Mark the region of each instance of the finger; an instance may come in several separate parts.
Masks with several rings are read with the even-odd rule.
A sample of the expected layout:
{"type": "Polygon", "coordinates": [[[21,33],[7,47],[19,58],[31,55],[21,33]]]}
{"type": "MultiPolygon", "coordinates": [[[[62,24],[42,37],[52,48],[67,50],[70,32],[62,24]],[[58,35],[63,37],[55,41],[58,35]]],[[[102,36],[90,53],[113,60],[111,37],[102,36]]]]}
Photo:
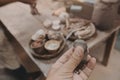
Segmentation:
{"type": "Polygon", "coordinates": [[[91,56],[89,55],[87,55],[87,60],[88,62],[91,58],[91,56]]]}
{"type": "Polygon", "coordinates": [[[53,64],[52,68],[56,69],[60,68],[63,64],[67,62],[71,56],[73,52],[74,48],[73,47],[71,48],[66,52],[57,60],[55,64],[53,64]]]}
{"type": "Polygon", "coordinates": [[[93,70],[96,64],[96,59],[95,58],[91,58],[88,63],[87,66],[89,68],[92,70],[93,70]]]}
{"type": "Polygon", "coordinates": [[[83,48],[79,46],[77,46],[74,51],[72,55],[69,60],[65,63],[63,67],[64,67],[65,71],[69,72],[73,72],[76,67],[78,66],[82,59],[84,54],[83,52],[84,52],[83,48]]]}
{"type": "Polygon", "coordinates": [[[81,77],[82,79],[83,80],[87,80],[88,78],[88,76],[82,71],[81,70],[80,74],[75,74],[81,77]]]}
{"type": "Polygon", "coordinates": [[[85,70],[84,68],[83,71],[89,78],[89,76],[94,68],[96,64],[96,59],[95,58],[91,58],[88,63],[86,67],[85,66],[85,70]]]}

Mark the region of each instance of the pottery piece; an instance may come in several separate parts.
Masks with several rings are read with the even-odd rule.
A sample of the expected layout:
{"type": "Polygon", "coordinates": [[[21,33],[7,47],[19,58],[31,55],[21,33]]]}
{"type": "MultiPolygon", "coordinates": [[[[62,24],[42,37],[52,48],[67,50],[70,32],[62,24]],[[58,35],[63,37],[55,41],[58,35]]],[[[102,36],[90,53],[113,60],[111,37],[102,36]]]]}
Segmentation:
{"type": "Polygon", "coordinates": [[[32,37],[31,39],[35,41],[39,40],[38,41],[41,39],[44,39],[46,35],[46,32],[42,29],[41,29],[35,33],[32,37]]]}
{"type": "Polygon", "coordinates": [[[65,20],[69,18],[69,14],[67,12],[63,12],[59,15],[59,18],[63,24],[64,23],[67,21],[65,20]]]}
{"type": "Polygon", "coordinates": [[[44,46],[45,40],[41,41],[31,41],[30,44],[30,48],[33,49],[34,52],[38,54],[42,54],[40,53],[44,50],[44,46]]]}
{"type": "Polygon", "coordinates": [[[46,42],[44,46],[46,50],[50,53],[52,53],[57,52],[57,51],[60,47],[61,42],[56,40],[50,40],[46,42]]]}
{"type": "Polygon", "coordinates": [[[47,19],[47,21],[46,19],[43,23],[44,27],[49,28],[52,26],[52,21],[47,19]]]}
{"type": "Polygon", "coordinates": [[[81,19],[77,20],[79,19],[73,19],[69,21],[73,21],[73,23],[70,23],[70,25],[68,31],[69,34],[67,36],[67,40],[69,38],[71,40],[81,39],[85,40],[88,39],[94,35],[96,31],[94,24],[87,20],[81,19]]]}
{"type": "Polygon", "coordinates": [[[52,27],[53,30],[57,31],[61,29],[61,25],[57,24],[53,24],[52,27]]]}
{"type": "Polygon", "coordinates": [[[47,35],[49,40],[60,40],[61,38],[61,37],[60,33],[58,33],[54,31],[48,31],[48,34],[47,35]]]}
{"type": "Polygon", "coordinates": [[[54,25],[58,25],[62,22],[59,20],[55,20],[51,23],[54,25]]]}

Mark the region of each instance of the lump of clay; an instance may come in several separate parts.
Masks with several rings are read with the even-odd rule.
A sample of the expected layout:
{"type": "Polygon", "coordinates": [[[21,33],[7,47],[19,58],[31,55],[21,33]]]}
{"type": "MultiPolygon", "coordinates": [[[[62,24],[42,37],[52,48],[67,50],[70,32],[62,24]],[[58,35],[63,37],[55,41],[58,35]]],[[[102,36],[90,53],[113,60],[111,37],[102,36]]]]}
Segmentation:
{"type": "Polygon", "coordinates": [[[53,30],[57,31],[61,29],[61,25],[57,24],[59,25],[56,24],[53,24],[52,27],[53,30]]]}
{"type": "Polygon", "coordinates": [[[69,18],[69,14],[65,12],[63,12],[59,15],[59,18],[63,24],[64,23],[67,21],[65,20],[69,18]]]}
{"type": "Polygon", "coordinates": [[[43,45],[42,41],[35,41],[31,43],[31,48],[38,48],[43,46],[43,45]]]}
{"type": "Polygon", "coordinates": [[[58,25],[62,22],[59,20],[54,20],[53,23],[53,25],[58,25]]]}
{"type": "Polygon", "coordinates": [[[52,25],[52,21],[47,19],[47,20],[44,21],[43,24],[46,28],[50,28],[52,25]]]}
{"type": "Polygon", "coordinates": [[[37,41],[42,40],[40,39],[45,39],[46,33],[44,30],[41,29],[35,33],[32,37],[32,40],[37,41]]]}
{"type": "Polygon", "coordinates": [[[45,44],[44,40],[42,41],[34,41],[30,42],[30,46],[33,51],[37,54],[41,54],[42,51],[43,53],[44,49],[44,42],[45,44]]]}
{"type": "Polygon", "coordinates": [[[53,31],[48,31],[48,35],[47,33],[48,39],[50,39],[53,40],[51,39],[56,40],[60,40],[61,35],[60,34],[53,31]]]}
{"type": "Polygon", "coordinates": [[[79,39],[83,39],[84,40],[88,39],[94,35],[96,31],[96,29],[93,23],[91,23],[91,21],[83,19],[72,18],[74,19],[70,19],[69,33],[69,35],[70,36],[66,37],[72,40],[79,39]]]}

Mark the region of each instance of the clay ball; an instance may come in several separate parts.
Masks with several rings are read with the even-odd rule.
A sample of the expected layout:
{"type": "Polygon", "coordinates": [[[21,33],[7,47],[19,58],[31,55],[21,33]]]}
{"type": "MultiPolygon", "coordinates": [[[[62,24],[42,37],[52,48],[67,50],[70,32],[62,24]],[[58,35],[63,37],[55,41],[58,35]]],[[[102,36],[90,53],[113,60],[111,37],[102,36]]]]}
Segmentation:
{"type": "Polygon", "coordinates": [[[58,25],[62,22],[59,20],[55,20],[51,23],[54,25],[58,25]]]}
{"type": "Polygon", "coordinates": [[[49,31],[48,34],[48,39],[58,40],[60,36],[61,35],[53,31],[49,31]]]}
{"type": "Polygon", "coordinates": [[[69,19],[69,14],[65,12],[62,12],[59,16],[59,18],[63,24],[65,22],[68,17],[69,19]]]}
{"type": "Polygon", "coordinates": [[[46,28],[48,28],[52,26],[52,21],[47,19],[47,20],[44,21],[43,24],[46,28]]]}
{"type": "Polygon", "coordinates": [[[56,40],[50,40],[46,42],[44,46],[46,50],[48,50],[50,52],[57,51],[58,50],[60,46],[60,42],[56,40]]]}
{"type": "Polygon", "coordinates": [[[52,29],[56,31],[61,29],[61,25],[58,24],[57,26],[57,24],[55,25],[56,24],[52,25],[52,29]]]}

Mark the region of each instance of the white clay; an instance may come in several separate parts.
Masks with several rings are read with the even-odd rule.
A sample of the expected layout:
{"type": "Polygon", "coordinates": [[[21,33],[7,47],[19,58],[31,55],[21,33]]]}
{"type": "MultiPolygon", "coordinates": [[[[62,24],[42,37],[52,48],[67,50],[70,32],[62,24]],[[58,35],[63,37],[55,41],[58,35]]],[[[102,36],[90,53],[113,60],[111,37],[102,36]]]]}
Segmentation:
{"type": "Polygon", "coordinates": [[[67,18],[68,19],[69,18],[69,14],[65,12],[62,12],[59,16],[59,20],[60,18],[61,22],[65,22],[67,18]]]}
{"type": "Polygon", "coordinates": [[[48,28],[52,26],[52,21],[47,19],[47,20],[44,21],[43,24],[46,28],[48,28]]]}
{"type": "Polygon", "coordinates": [[[53,25],[59,25],[61,21],[59,20],[55,20],[51,23],[53,23],[53,25]]]}
{"type": "Polygon", "coordinates": [[[46,35],[45,31],[41,29],[35,33],[32,37],[32,40],[37,40],[41,37],[43,37],[43,39],[46,35]]]}
{"type": "Polygon", "coordinates": [[[59,24],[57,25],[58,24],[54,25],[56,24],[52,25],[52,29],[55,30],[60,30],[61,28],[61,26],[59,24]]]}

